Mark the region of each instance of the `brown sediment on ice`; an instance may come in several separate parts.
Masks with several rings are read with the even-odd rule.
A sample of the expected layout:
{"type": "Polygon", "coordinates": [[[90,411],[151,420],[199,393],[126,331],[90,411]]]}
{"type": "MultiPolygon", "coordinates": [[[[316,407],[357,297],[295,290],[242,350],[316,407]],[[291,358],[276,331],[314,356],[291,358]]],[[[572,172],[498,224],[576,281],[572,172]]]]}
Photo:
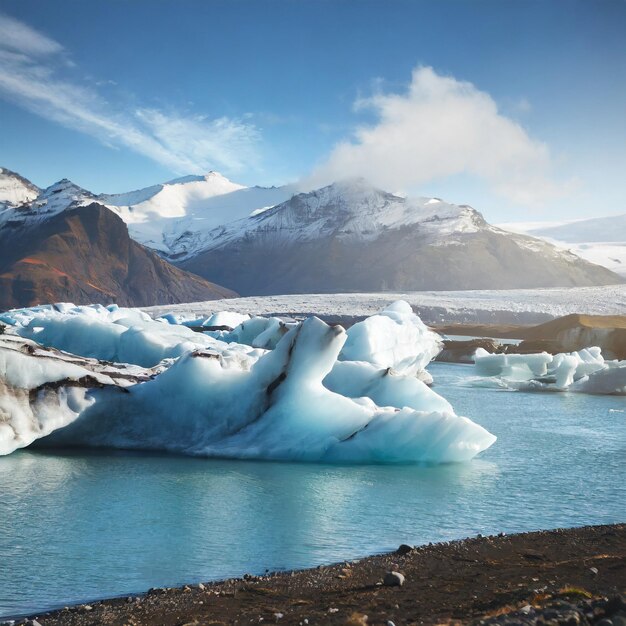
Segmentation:
{"type": "Polygon", "coordinates": [[[429,624],[482,622],[504,624],[598,624],[604,619],[610,619],[612,624],[623,624],[626,617],[626,604],[622,595],[626,589],[626,524],[536,532],[506,536],[480,537],[413,548],[405,545],[395,552],[313,569],[245,577],[216,583],[192,584],[183,588],[150,590],[147,594],[94,602],[36,617],[41,626],[123,625],[273,624],[291,625],[310,624],[429,624]],[[386,574],[393,571],[405,576],[403,586],[388,586],[383,583],[386,574]]]}

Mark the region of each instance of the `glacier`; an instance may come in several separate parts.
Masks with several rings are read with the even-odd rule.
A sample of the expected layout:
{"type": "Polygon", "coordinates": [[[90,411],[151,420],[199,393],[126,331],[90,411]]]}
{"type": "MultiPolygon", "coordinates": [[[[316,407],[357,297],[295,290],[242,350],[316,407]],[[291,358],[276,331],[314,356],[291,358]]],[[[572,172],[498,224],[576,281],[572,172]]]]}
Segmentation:
{"type": "Polygon", "coordinates": [[[467,461],[494,443],[496,437],[468,418],[457,415],[450,404],[420,380],[421,371],[438,350],[438,339],[404,303],[397,303],[347,331],[339,325],[330,326],[313,316],[297,323],[268,318],[247,318],[231,331],[194,332],[181,317],[154,319],[136,310],[100,306],[78,307],[68,304],[24,309],[0,315],[6,329],[0,337],[0,455],[31,445],[105,447],[144,450],[160,450],[196,456],[291,461],[346,463],[442,463],[467,461]]]}
{"type": "Polygon", "coordinates": [[[545,352],[533,354],[491,354],[479,347],[474,356],[474,367],[478,376],[485,379],[476,379],[472,382],[481,386],[492,384],[497,387],[530,391],[562,391],[609,395],[626,395],[626,361],[605,360],[601,352],[601,348],[596,346],[568,353],[560,353],[553,355],[545,352]]]}

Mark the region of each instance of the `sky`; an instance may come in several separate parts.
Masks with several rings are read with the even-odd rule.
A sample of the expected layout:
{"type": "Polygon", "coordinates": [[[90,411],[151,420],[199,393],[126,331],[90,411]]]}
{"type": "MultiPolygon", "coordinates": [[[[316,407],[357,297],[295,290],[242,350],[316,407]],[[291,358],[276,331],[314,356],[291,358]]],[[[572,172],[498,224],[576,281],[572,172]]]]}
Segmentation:
{"type": "Polygon", "coordinates": [[[539,0],[223,0],[1,0],[0,5],[0,164],[44,187],[64,177],[96,193],[129,191],[180,176],[215,170],[246,186],[295,183],[308,190],[345,177],[361,176],[387,191],[437,197],[478,208],[492,222],[549,220],[625,213],[626,205],[626,0],[539,0]]]}

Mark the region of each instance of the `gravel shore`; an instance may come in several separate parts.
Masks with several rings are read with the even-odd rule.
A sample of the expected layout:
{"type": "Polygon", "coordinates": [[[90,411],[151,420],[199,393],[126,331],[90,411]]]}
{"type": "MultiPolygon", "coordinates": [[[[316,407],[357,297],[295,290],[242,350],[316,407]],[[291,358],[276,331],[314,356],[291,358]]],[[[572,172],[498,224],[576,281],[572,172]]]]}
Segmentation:
{"type": "Polygon", "coordinates": [[[197,625],[278,623],[282,625],[345,624],[359,625],[442,624],[447,623],[569,625],[626,626],[626,524],[620,524],[468,539],[419,547],[402,546],[395,552],[303,571],[272,573],[258,577],[249,575],[216,583],[196,584],[174,589],[151,589],[145,595],[99,601],[32,617],[14,623],[48,626],[125,625],[197,625]]]}

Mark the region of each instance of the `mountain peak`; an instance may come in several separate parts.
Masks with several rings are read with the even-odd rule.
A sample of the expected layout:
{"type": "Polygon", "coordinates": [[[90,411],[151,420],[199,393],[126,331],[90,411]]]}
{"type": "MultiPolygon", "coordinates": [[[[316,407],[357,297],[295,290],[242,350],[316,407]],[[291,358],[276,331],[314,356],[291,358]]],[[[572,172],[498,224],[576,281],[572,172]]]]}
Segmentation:
{"type": "Polygon", "coordinates": [[[0,167],[0,207],[15,207],[32,201],[39,196],[41,190],[31,182],[17,173],[4,167],[0,167]]]}
{"type": "MultiPolygon", "coordinates": [[[[284,203],[281,207],[289,205],[298,212],[305,212],[308,216],[330,213],[338,215],[359,215],[383,212],[390,205],[396,203],[404,203],[405,199],[386,192],[376,187],[361,177],[340,180],[321,188],[298,194],[284,203]]],[[[278,206],[273,211],[281,210],[278,206]]]]}
{"type": "Polygon", "coordinates": [[[220,173],[212,170],[205,174],[199,175],[187,175],[167,181],[165,184],[170,185],[182,184],[198,182],[202,182],[217,183],[227,185],[231,185],[239,188],[244,187],[235,183],[220,173]]]}
{"type": "Polygon", "coordinates": [[[331,196],[353,197],[366,195],[389,196],[393,195],[377,187],[362,177],[352,177],[339,180],[319,189],[309,192],[319,196],[331,196]]]}
{"type": "Polygon", "coordinates": [[[59,189],[75,188],[80,189],[80,187],[67,178],[63,178],[53,183],[43,191],[49,191],[59,189]]]}
{"type": "Polygon", "coordinates": [[[35,204],[41,205],[46,204],[53,200],[55,205],[63,204],[66,206],[75,201],[87,198],[93,198],[93,194],[78,185],[67,178],[63,178],[43,190],[35,204]]]}

